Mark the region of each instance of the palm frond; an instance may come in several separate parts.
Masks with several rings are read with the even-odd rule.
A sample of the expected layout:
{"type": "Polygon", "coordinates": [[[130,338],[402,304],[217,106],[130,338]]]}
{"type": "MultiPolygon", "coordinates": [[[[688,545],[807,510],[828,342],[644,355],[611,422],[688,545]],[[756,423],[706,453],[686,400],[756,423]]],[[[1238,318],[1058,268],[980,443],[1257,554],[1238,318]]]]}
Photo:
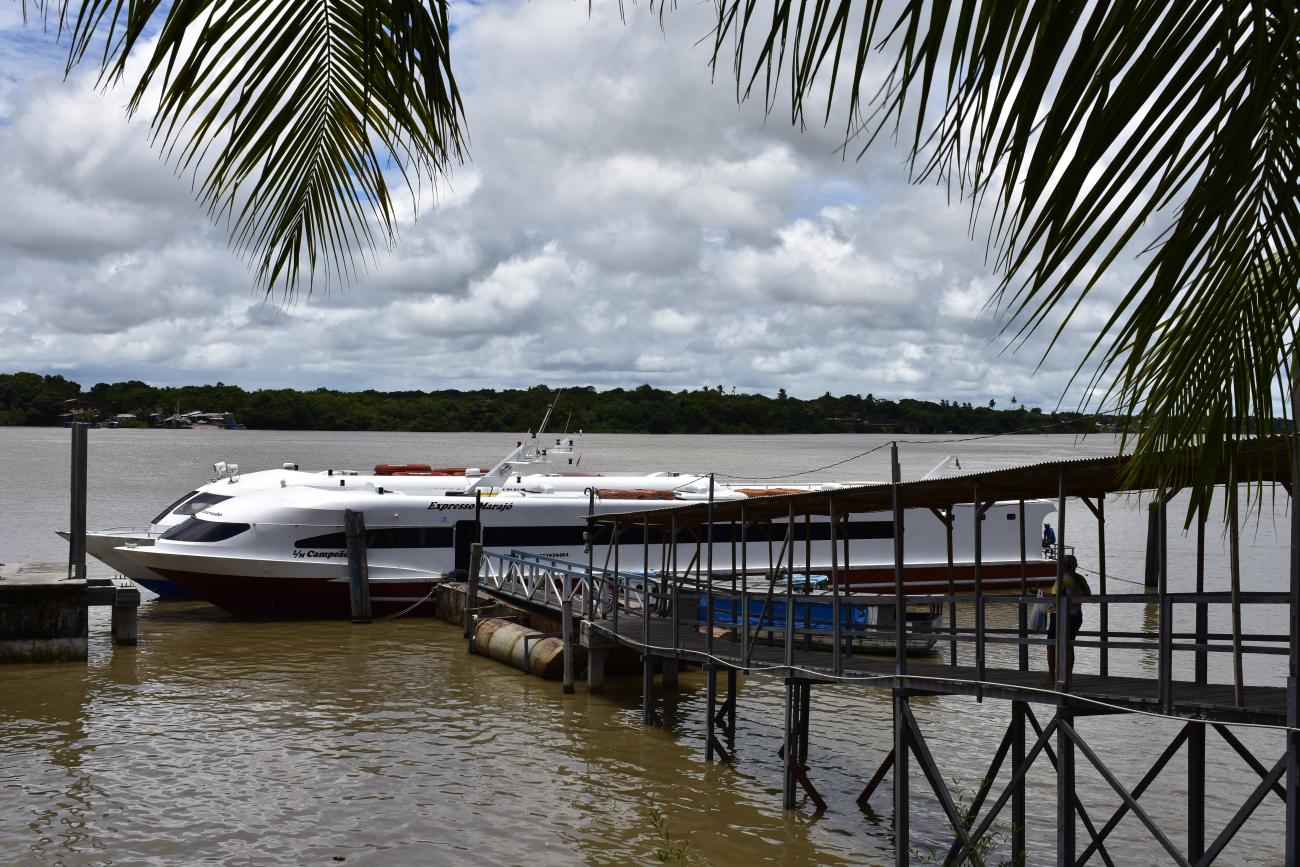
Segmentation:
{"type": "Polygon", "coordinates": [[[786,68],[792,120],[801,123],[808,101],[824,98],[827,119],[839,99],[847,139],[868,146],[881,132],[908,133],[914,179],[949,182],[978,209],[988,202],[992,259],[1003,278],[993,299],[1015,344],[1046,328],[1052,352],[1072,315],[1115,265],[1141,252],[1144,264],[1094,344],[1080,354],[1078,376],[1090,368],[1102,408],[1124,414],[1137,441],[1132,471],[1155,479],[1160,453],[1197,448],[1206,466],[1191,478],[1168,476],[1169,486],[1192,485],[1197,507],[1208,504],[1206,486],[1238,440],[1273,428],[1275,403],[1289,405],[1300,300],[1300,153],[1300,14],[1291,5],[1262,0],[1136,0],[1128,3],[1049,0],[1015,4],[988,0],[906,0],[893,18],[878,0],[772,0],[770,20],[756,0],[718,0],[714,63],[721,62],[730,41],[733,72],[747,97],[760,80],[770,109],[786,68]],[[1136,250],[1148,225],[1163,227],[1156,244],[1136,250]],[[890,69],[879,84],[870,79],[876,57],[890,69]],[[829,72],[828,91],[814,84],[829,72]]]}
{"type": "Polygon", "coordinates": [[[463,157],[463,109],[451,66],[446,0],[183,0],[122,3],[117,0],[35,2],[43,18],[54,10],[69,44],[68,69],[93,56],[105,84],[130,79],[130,113],[152,109],[152,137],[177,170],[194,177],[196,196],[212,216],[228,225],[231,242],[251,264],[264,291],[289,297],[322,281],[355,278],[360,258],[396,236],[396,213],[388,173],[398,174],[413,191],[437,180],[451,163],[463,157]]]}

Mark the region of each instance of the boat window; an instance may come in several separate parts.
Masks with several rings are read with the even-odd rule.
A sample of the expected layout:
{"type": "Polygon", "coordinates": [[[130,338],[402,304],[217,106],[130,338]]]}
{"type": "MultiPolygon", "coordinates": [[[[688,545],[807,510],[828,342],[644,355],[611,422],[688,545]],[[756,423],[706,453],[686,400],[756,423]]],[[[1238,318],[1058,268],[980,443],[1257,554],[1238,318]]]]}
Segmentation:
{"type": "Polygon", "coordinates": [[[156,524],[160,522],[169,515],[172,511],[188,501],[192,497],[199,493],[198,491],[190,491],[169,505],[151,520],[151,523],[156,524]]]}
{"type": "Polygon", "coordinates": [[[193,516],[215,504],[231,499],[230,496],[208,493],[200,493],[192,499],[173,510],[173,514],[179,514],[193,516]]]}
{"type": "MultiPolygon", "coordinates": [[[[452,528],[442,527],[407,527],[405,528],[386,528],[368,529],[366,533],[366,548],[437,548],[452,547],[453,533],[452,528]]],[[[297,540],[294,544],[297,549],[320,549],[343,550],[347,546],[345,532],[336,532],[297,540]]]]}
{"type": "Polygon", "coordinates": [[[200,542],[209,543],[221,541],[231,538],[250,529],[250,525],[245,523],[232,523],[208,521],[194,516],[166,531],[162,536],[162,540],[189,542],[200,542]]]}
{"type": "Polygon", "coordinates": [[[158,524],[170,514],[192,516],[215,504],[222,502],[231,498],[230,496],[192,491],[171,504],[162,512],[155,516],[151,523],[158,524]]]}

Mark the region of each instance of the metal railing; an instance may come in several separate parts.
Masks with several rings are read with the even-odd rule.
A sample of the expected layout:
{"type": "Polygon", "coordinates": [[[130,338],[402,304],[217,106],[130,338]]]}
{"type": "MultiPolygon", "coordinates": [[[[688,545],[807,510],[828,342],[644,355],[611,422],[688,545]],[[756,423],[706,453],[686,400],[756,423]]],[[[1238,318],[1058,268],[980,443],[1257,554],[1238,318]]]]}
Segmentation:
{"type": "MultiPolygon", "coordinates": [[[[1016,616],[1017,626],[991,626],[986,612],[997,607],[1025,610],[1055,597],[984,593],[906,595],[903,629],[896,630],[894,595],[829,590],[794,592],[804,581],[802,574],[754,585],[727,572],[701,582],[698,574],[620,571],[513,550],[507,554],[485,554],[480,579],[485,588],[514,601],[558,609],[566,602],[589,602],[587,617],[607,621],[615,633],[632,634],[640,624],[642,645],[649,646],[664,638],[663,624],[669,624],[667,650],[698,650],[701,634],[714,629],[713,638],[732,648],[720,653],[748,665],[758,647],[786,648],[826,655],[800,658],[804,662],[842,675],[842,660],[858,650],[894,651],[896,636],[901,634],[909,651],[926,650],[939,643],[974,646],[974,667],[981,681],[997,682],[997,670],[988,669],[989,646],[1048,647],[1057,642],[1027,629],[1027,617],[1016,616]],[[975,627],[943,622],[942,610],[960,605],[973,616],[975,627]]],[[[1174,654],[1194,654],[1197,685],[1208,684],[1208,654],[1286,655],[1289,651],[1288,635],[1263,632],[1240,636],[1208,630],[1204,607],[1231,604],[1230,593],[1170,593],[1158,598],[1148,594],[1113,594],[1076,597],[1074,601],[1090,610],[1113,605],[1155,606],[1160,612],[1155,630],[1117,630],[1084,628],[1070,644],[1073,648],[1142,651],[1156,654],[1158,704],[1163,711],[1170,712],[1176,700],[1174,654]],[[1174,612],[1185,606],[1197,607],[1196,629],[1174,630],[1174,612]]],[[[1242,606],[1286,604],[1287,593],[1240,593],[1242,606]]],[[[1029,655],[1025,652],[1011,670],[1029,671],[1029,655]]],[[[1063,673],[1058,686],[1068,693],[1073,690],[1063,673]]],[[[1244,694],[1238,693],[1238,705],[1244,707],[1244,694]]]]}

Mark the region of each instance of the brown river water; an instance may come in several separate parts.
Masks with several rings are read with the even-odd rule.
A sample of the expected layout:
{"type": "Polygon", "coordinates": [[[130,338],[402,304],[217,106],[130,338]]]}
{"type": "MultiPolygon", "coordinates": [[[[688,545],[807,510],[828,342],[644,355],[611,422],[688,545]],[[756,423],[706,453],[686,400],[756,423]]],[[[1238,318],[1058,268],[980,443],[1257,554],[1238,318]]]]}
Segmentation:
{"type": "MultiPolygon", "coordinates": [[[[611,678],[605,695],[562,694],[560,687],[467,652],[456,627],[414,618],[357,627],[345,622],[241,623],[202,603],[146,602],[142,605],[137,648],[112,648],[104,609],[92,613],[90,663],[0,667],[0,864],[638,864],[684,844],[689,864],[886,864],[892,861],[890,790],[884,785],[864,812],[854,798],[891,746],[889,692],[848,685],[813,689],[810,775],[830,806],[824,814],[780,808],[782,684],[771,677],[742,678],[734,765],[704,763],[704,681],[699,671],[685,673],[679,693],[665,697],[665,728],[645,729],[640,722],[639,678],[611,678]]],[[[88,521],[92,527],[140,524],[185,491],[207,480],[213,461],[237,462],[247,471],[297,460],[304,469],[412,462],[451,465],[488,464],[512,446],[517,434],[400,434],[321,432],[91,430],[88,521]]],[[[833,464],[887,442],[886,436],[587,436],[582,469],[644,471],[663,469],[778,478],[833,464]]],[[[58,561],[67,551],[53,530],[67,526],[69,431],[0,427],[0,561],[9,564],[58,561]]],[[[948,697],[913,699],[913,708],[945,777],[967,791],[976,788],[1010,716],[1006,703],[948,697]]],[[[1020,436],[951,443],[951,437],[911,437],[900,447],[905,478],[919,478],[947,454],[958,454],[963,472],[1115,452],[1110,437],[1020,436]]],[[[1080,731],[1126,785],[1133,786],[1179,727],[1159,718],[1102,716],[1080,719],[1080,731]]],[[[1287,497],[1266,500],[1243,532],[1245,590],[1284,590],[1288,559],[1287,497]]],[[[1144,509],[1131,497],[1107,501],[1108,564],[1114,593],[1138,590],[1146,530],[1144,509]]],[[[1207,748],[1210,835],[1218,832],[1258,780],[1212,733],[1207,748]]],[[[1270,797],[1224,853],[1222,864],[1281,864],[1282,806],[1270,797]]],[[[1054,862],[1055,785],[1050,766],[1041,760],[1029,774],[1029,861],[1054,862]]],[[[1141,802],[1177,844],[1184,845],[1185,774],[1177,757],[1141,802]]],[[[1116,864],[1166,863],[1166,855],[1131,815],[1107,841],[1116,864]]],[[[918,773],[913,782],[913,846],[943,845],[949,836],[941,810],[918,773]]],[[[1119,805],[1118,796],[1079,758],[1080,797],[1098,825],[1119,805]]],[[[1085,508],[1073,506],[1066,529],[1084,567],[1095,567],[1096,524],[1085,508]]],[[[799,480],[887,478],[887,450],[799,480]]],[[[1171,589],[1192,589],[1193,540],[1171,531],[1171,589]]],[[[1207,538],[1209,587],[1228,589],[1223,527],[1212,522],[1207,538]]],[[[1284,657],[1246,657],[1248,683],[1282,684],[1284,657]]],[[[1267,766],[1282,752],[1282,736],[1273,730],[1237,730],[1267,766]]],[[[1155,675],[1154,653],[1116,650],[1111,670],[1155,675]]],[[[1152,606],[1115,606],[1112,628],[1155,627],[1152,606]]],[[[1284,610],[1247,611],[1246,629],[1285,632],[1284,610]]],[[[1231,678],[1226,654],[1211,661],[1212,680],[1231,678]]],[[[989,664],[1013,664],[1015,649],[995,649],[989,664]]],[[[1210,628],[1227,630],[1227,612],[1214,610],[1210,628]]],[[[1078,670],[1093,670],[1096,655],[1081,650],[1078,670]]]]}

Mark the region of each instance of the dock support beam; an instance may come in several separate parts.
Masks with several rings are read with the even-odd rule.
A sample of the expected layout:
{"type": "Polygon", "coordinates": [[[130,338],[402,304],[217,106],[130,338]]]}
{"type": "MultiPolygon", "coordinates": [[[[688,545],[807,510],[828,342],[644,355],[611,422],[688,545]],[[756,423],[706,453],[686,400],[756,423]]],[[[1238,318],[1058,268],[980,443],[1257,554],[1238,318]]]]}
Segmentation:
{"type": "Polygon", "coordinates": [[[894,731],[893,760],[895,864],[905,867],[910,864],[909,783],[908,754],[909,750],[906,719],[907,703],[907,694],[905,690],[893,689],[893,723],[894,731]]]}
{"type": "MultiPolygon", "coordinates": [[[[1075,861],[1075,782],[1074,743],[1059,724],[1057,730],[1057,865],[1073,865],[1075,861]]],[[[1057,723],[1073,724],[1074,719],[1073,712],[1061,705],[1057,712],[1057,723]]]]}
{"type": "Polygon", "coordinates": [[[654,691],[653,687],[654,667],[654,657],[647,653],[643,653],[642,657],[643,669],[642,699],[643,711],[643,725],[648,726],[657,726],[661,724],[654,706],[654,691]]]}
{"type": "Polygon", "coordinates": [[[70,525],[68,579],[86,581],[86,517],[88,450],[87,427],[85,423],[77,422],[72,425],[71,454],[70,525]]]}
{"type": "Polygon", "coordinates": [[[482,561],[482,544],[474,543],[471,547],[470,565],[467,580],[467,590],[464,614],[464,637],[469,641],[469,652],[474,653],[475,614],[478,604],[479,575],[482,561]]]}
{"type": "Polygon", "coordinates": [[[344,512],[351,599],[351,617],[353,623],[371,623],[371,605],[369,589],[366,534],[364,514],[349,509],[344,512]]]}
{"type": "MultiPolygon", "coordinates": [[[[563,680],[562,689],[565,694],[572,694],[575,690],[575,649],[573,601],[571,596],[562,600],[561,607],[561,624],[563,648],[563,680]]],[[[566,584],[568,579],[566,575],[566,584]]]]}
{"type": "Polygon", "coordinates": [[[111,629],[115,645],[134,646],[138,641],[138,609],[141,597],[138,589],[133,586],[123,586],[119,584],[115,589],[111,613],[111,629]]]}
{"type": "MultiPolygon", "coordinates": [[[[1026,833],[1026,803],[1024,775],[1014,777],[1012,784],[1012,826],[1011,831],[1012,865],[1024,865],[1027,860],[1026,833]]],[[[1025,732],[1026,706],[1024,702],[1014,701],[1012,705],[1011,738],[1012,769],[1020,769],[1025,763],[1025,732]]]]}
{"type": "Polygon", "coordinates": [[[589,648],[587,654],[588,665],[587,669],[588,681],[588,691],[593,694],[600,694],[604,692],[605,686],[605,664],[608,651],[603,648],[589,648]]]}
{"type": "Polygon", "coordinates": [[[1186,728],[1187,740],[1187,854],[1189,862],[1196,863],[1205,853],[1205,726],[1196,724],[1188,724],[1186,728]]]}
{"type": "Polygon", "coordinates": [[[1290,453],[1291,496],[1290,511],[1290,540],[1289,624],[1290,648],[1287,687],[1287,725],[1292,729],[1285,734],[1285,769],[1286,791],[1292,795],[1287,799],[1285,829],[1285,863],[1292,865],[1300,862],[1300,794],[1300,736],[1295,730],[1300,725],[1300,543],[1300,513],[1295,495],[1296,486],[1300,483],[1300,421],[1296,414],[1300,407],[1300,352],[1292,360],[1290,406],[1293,432],[1290,453]]]}
{"type": "Polygon", "coordinates": [[[791,677],[786,679],[786,702],[785,713],[786,727],[782,756],[784,764],[783,787],[785,809],[793,809],[795,805],[795,787],[797,783],[813,802],[818,812],[824,811],[827,806],[807,775],[807,755],[808,751],[811,681],[791,677]]]}
{"type": "Polygon", "coordinates": [[[729,738],[734,738],[735,670],[728,668],[728,695],[720,708],[717,704],[717,663],[710,662],[703,665],[707,678],[706,748],[706,761],[714,761],[716,757],[725,762],[729,762],[732,758],[717,736],[717,731],[720,726],[729,738]]]}
{"type": "Polygon", "coordinates": [[[661,683],[664,689],[678,690],[679,686],[679,678],[680,664],[678,658],[663,658],[662,665],[661,683]]]}

